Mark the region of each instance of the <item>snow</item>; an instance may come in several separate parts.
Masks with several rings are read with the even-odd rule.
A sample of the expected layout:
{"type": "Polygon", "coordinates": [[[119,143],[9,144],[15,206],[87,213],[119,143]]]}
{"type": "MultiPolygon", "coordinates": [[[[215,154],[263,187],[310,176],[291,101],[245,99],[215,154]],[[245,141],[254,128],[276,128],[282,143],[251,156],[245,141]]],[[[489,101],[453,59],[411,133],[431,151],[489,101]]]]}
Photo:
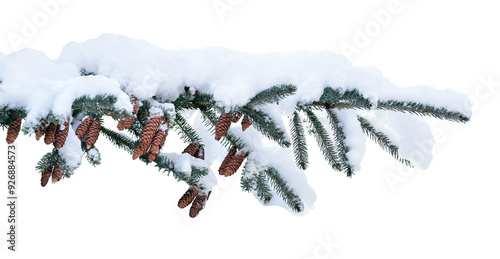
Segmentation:
{"type": "Polygon", "coordinates": [[[59,155],[64,159],[66,163],[71,169],[68,173],[72,173],[80,166],[82,157],[83,156],[83,152],[81,148],[81,143],[74,131],[74,129],[70,129],[67,136],[66,141],[63,147],[59,149],[59,155]]]}
{"type": "Polygon", "coordinates": [[[98,161],[100,159],[100,155],[97,149],[93,148],[88,151],[87,155],[91,160],[98,161]]]}
{"type": "Polygon", "coordinates": [[[442,98],[443,94],[452,93],[428,87],[420,87],[400,89],[384,77],[380,71],[371,67],[355,67],[344,57],[335,53],[326,51],[306,51],[287,53],[250,54],[217,47],[189,50],[166,50],[152,45],[144,41],[117,35],[105,34],[97,38],[81,43],[71,42],[64,48],[59,58],[60,63],[68,62],[116,80],[130,92],[142,99],[146,99],[156,95],[168,99],[174,99],[184,90],[184,86],[194,87],[201,92],[213,93],[217,101],[226,107],[242,106],[257,93],[274,85],[291,84],[297,86],[297,94],[281,101],[289,112],[298,100],[306,102],[319,99],[325,86],[347,89],[357,89],[366,97],[373,100],[402,97],[409,101],[417,101],[470,115],[470,105],[467,105],[467,97],[457,93],[451,94],[449,98],[442,98]]]}

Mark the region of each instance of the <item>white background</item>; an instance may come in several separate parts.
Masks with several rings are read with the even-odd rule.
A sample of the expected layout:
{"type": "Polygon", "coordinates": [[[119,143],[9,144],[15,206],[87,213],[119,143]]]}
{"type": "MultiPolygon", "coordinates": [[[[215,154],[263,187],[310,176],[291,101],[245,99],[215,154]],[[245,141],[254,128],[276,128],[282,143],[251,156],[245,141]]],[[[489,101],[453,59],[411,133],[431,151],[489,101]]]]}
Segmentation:
{"type": "MultiPolygon", "coordinates": [[[[187,186],[143,163],[131,160],[126,153],[113,147],[101,136],[97,143],[103,158],[102,166],[93,169],[85,161],[72,178],[40,188],[40,176],[34,169],[37,161],[52,148],[25,136],[18,138],[18,252],[12,254],[6,247],[7,206],[0,206],[0,258],[82,258],[112,256],[143,256],[147,258],[306,258],[499,258],[500,228],[500,174],[498,167],[500,84],[488,89],[481,85],[482,79],[500,83],[500,47],[498,7],[491,0],[461,1],[399,0],[399,7],[385,26],[374,25],[377,21],[372,14],[388,9],[389,0],[309,1],[278,1],[222,0],[218,2],[234,5],[228,12],[218,13],[213,4],[219,1],[134,1],[86,1],[66,0],[45,22],[40,1],[1,1],[0,6],[0,51],[8,55],[16,48],[8,39],[14,34],[27,38],[27,46],[41,51],[55,59],[64,45],[71,41],[83,41],[105,33],[115,33],[146,40],[167,49],[219,46],[250,52],[309,50],[329,50],[340,52],[341,43],[354,45],[358,27],[361,31],[370,30],[369,42],[350,58],[354,65],[361,66],[370,65],[378,68],[397,85],[408,86],[423,84],[453,89],[471,96],[473,103],[473,117],[466,125],[428,119],[435,133],[434,161],[426,171],[405,169],[370,141],[361,170],[351,179],[331,170],[318,152],[311,155],[311,166],[306,172],[310,184],[317,192],[316,208],[303,217],[295,216],[278,207],[263,207],[252,195],[239,190],[239,173],[228,179],[221,178],[206,207],[196,219],[191,219],[175,205],[187,186]],[[38,18],[37,32],[23,36],[23,25],[38,18]],[[389,185],[387,175],[397,177],[398,183],[389,185]]],[[[6,144],[0,144],[0,168],[6,172],[6,144]]],[[[6,197],[7,176],[0,176],[0,193],[6,197]]],[[[180,151],[185,148],[168,141],[167,151],[180,151]]]]}

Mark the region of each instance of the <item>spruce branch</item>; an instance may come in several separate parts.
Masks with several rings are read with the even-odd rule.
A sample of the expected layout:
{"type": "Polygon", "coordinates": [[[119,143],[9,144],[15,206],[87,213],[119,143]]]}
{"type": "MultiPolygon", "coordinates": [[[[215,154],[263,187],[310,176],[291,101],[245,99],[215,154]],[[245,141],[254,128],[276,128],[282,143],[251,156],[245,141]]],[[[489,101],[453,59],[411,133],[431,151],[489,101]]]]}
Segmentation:
{"type": "Polygon", "coordinates": [[[333,142],[329,136],[326,130],[322,124],[316,116],[311,110],[305,110],[311,125],[312,131],[323,154],[323,155],[330,166],[335,170],[341,171],[336,158],[336,154],[333,142]]]}
{"type": "Polygon", "coordinates": [[[290,121],[291,136],[292,142],[293,151],[297,167],[303,170],[307,169],[308,163],[308,153],[307,144],[305,136],[304,130],[301,119],[298,112],[294,111],[293,117],[290,121]]]}
{"type": "Polygon", "coordinates": [[[412,163],[408,160],[400,157],[399,152],[399,147],[392,143],[386,134],[378,130],[364,118],[360,116],[357,117],[359,121],[362,129],[365,134],[371,139],[377,143],[381,148],[389,153],[397,160],[403,164],[410,167],[414,167],[412,163]]]}
{"type": "Polygon", "coordinates": [[[191,143],[197,141],[202,143],[201,139],[197,133],[187,122],[182,115],[181,116],[179,112],[176,113],[176,119],[175,117],[174,122],[171,126],[174,130],[178,132],[182,140],[186,143],[191,143]]]}
{"type": "Polygon", "coordinates": [[[258,198],[265,204],[268,204],[272,198],[273,197],[270,186],[266,180],[266,176],[263,172],[259,172],[257,176],[255,178],[255,189],[257,193],[258,198]]]}
{"type": "Polygon", "coordinates": [[[413,114],[423,116],[428,116],[440,119],[448,120],[463,123],[468,122],[470,118],[459,112],[454,111],[450,111],[442,107],[440,108],[420,103],[408,101],[388,100],[383,101],[379,101],[376,109],[395,111],[413,114]]]}
{"type": "Polygon", "coordinates": [[[132,154],[135,147],[138,143],[138,141],[134,141],[131,139],[126,135],[107,128],[108,127],[101,126],[100,132],[104,134],[109,141],[119,148],[120,148],[126,151],[131,154],[132,154]]]}
{"type": "Polygon", "coordinates": [[[274,86],[265,90],[262,91],[256,95],[252,98],[250,100],[245,106],[249,107],[270,103],[274,103],[279,101],[290,95],[293,95],[296,91],[297,90],[296,86],[290,85],[281,85],[277,86],[274,86]]]}
{"type": "Polygon", "coordinates": [[[253,163],[247,162],[243,170],[241,179],[240,184],[243,191],[249,192],[254,191],[257,195],[257,197],[261,200],[263,204],[268,204],[271,199],[272,199],[273,195],[267,179],[263,171],[257,172],[253,166],[248,166],[253,163]],[[249,167],[251,167],[255,170],[250,170],[249,167]]]}
{"type": "Polygon", "coordinates": [[[247,116],[251,121],[253,126],[260,132],[265,136],[279,144],[280,146],[288,148],[290,146],[290,142],[287,140],[286,133],[283,129],[278,127],[275,121],[272,119],[264,112],[247,107],[242,107],[241,112],[247,116]]]}
{"type": "Polygon", "coordinates": [[[320,97],[319,102],[315,102],[311,105],[330,108],[347,109],[371,109],[373,106],[370,100],[364,97],[357,89],[347,90],[343,90],[338,88],[334,89],[330,87],[326,87],[324,90],[323,95],[320,97]]]}
{"type": "Polygon", "coordinates": [[[302,201],[296,193],[288,186],[286,181],[282,178],[276,169],[272,167],[268,167],[268,168],[261,172],[266,176],[275,191],[292,210],[296,212],[300,212],[304,210],[304,205],[302,201]]]}
{"type": "Polygon", "coordinates": [[[348,177],[351,177],[353,173],[352,165],[347,156],[347,154],[350,150],[349,146],[346,145],[345,140],[346,139],[344,131],[340,123],[341,123],[337,115],[336,111],[330,109],[326,109],[327,115],[329,119],[332,130],[333,130],[338,159],[339,166],[341,170],[345,172],[348,177]]]}

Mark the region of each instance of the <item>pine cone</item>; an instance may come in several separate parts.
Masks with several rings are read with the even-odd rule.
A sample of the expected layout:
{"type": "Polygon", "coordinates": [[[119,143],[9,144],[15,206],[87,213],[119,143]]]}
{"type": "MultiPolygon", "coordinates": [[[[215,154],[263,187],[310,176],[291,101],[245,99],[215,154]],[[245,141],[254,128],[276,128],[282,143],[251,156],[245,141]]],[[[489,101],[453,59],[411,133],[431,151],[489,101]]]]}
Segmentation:
{"type": "Polygon", "coordinates": [[[225,169],[222,174],[227,177],[233,175],[239,168],[244,160],[246,156],[246,153],[244,152],[240,152],[232,158],[225,168],[225,169]]]}
{"type": "Polygon", "coordinates": [[[194,141],[186,147],[182,153],[187,153],[194,157],[197,153],[198,150],[200,146],[200,143],[198,141],[194,141]]]}
{"type": "Polygon", "coordinates": [[[241,123],[242,127],[243,132],[244,131],[252,125],[250,124],[252,124],[250,120],[245,116],[242,121],[241,123]]]}
{"type": "Polygon", "coordinates": [[[219,169],[219,174],[223,176],[226,169],[225,169],[236,153],[237,150],[232,148],[226,156],[221,165],[219,169]]]}
{"type": "MultiPolygon", "coordinates": [[[[125,121],[126,119],[122,120],[120,120],[117,125],[117,129],[121,131],[125,129],[125,121]]],[[[127,118],[128,120],[128,117],[127,118]]]]}
{"type": "Polygon", "coordinates": [[[48,170],[43,173],[42,172],[41,181],[41,186],[44,187],[46,186],[52,174],[52,172],[49,168],[48,170]]]}
{"type": "Polygon", "coordinates": [[[61,130],[59,125],[56,130],[55,141],[55,147],[58,148],[58,149],[63,147],[65,143],[66,139],[68,135],[69,129],[70,119],[68,119],[64,124],[64,128],[65,129],[61,130]]]}
{"type": "Polygon", "coordinates": [[[242,113],[238,113],[233,115],[231,120],[233,124],[234,123],[235,123],[239,121],[242,116],[242,113]]]}
{"type": "Polygon", "coordinates": [[[152,118],[147,122],[141,134],[139,146],[138,144],[134,151],[133,157],[134,161],[136,159],[145,153],[146,153],[151,144],[153,138],[163,119],[163,115],[159,115],[152,118]]]}
{"type": "Polygon", "coordinates": [[[205,158],[205,150],[203,146],[200,146],[196,153],[195,157],[199,159],[200,159],[204,160],[205,158]]]}
{"type": "Polygon", "coordinates": [[[180,199],[178,202],[178,207],[181,208],[181,209],[186,207],[193,201],[196,196],[198,192],[198,187],[195,185],[191,186],[190,186],[188,190],[185,193],[180,199]]]}
{"type": "Polygon", "coordinates": [[[196,197],[196,198],[191,206],[189,214],[191,218],[192,218],[196,217],[203,208],[204,208],[207,198],[206,194],[202,194],[202,195],[196,197]]]}
{"type": "Polygon", "coordinates": [[[37,142],[45,133],[46,128],[45,127],[41,127],[37,129],[35,129],[35,135],[37,142]]]}
{"type": "Polygon", "coordinates": [[[56,129],[56,125],[52,123],[50,123],[50,124],[47,129],[46,128],[44,140],[45,144],[49,145],[50,144],[54,141],[55,137],[56,129]]]}
{"type": "Polygon", "coordinates": [[[80,140],[82,140],[89,130],[91,125],[94,120],[95,119],[91,116],[89,116],[84,120],[83,120],[77,128],[75,132],[77,136],[80,140]]]}
{"type": "Polygon", "coordinates": [[[52,183],[55,183],[62,179],[62,173],[58,164],[57,164],[53,167],[52,174],[52,183]]]}
{"type": "Polygon", "coordinates": [[[6,140],[8,144],[12,144],[18,136],[21,128],[21,118],[16,118],[10,122],[7,132],[7,136],[6,140]]]}
{"type": "Polygon", "coordinates": [[[96,142],[98,138],[100,131],[100,126],[101,128],[100,122],[98,119],[94,119],[88,131],[85,143],[87,149],[90,149],[96,142]]]}
{"type": "Polygon", "coordinates": [[[156,133],[152,141],[148,156],[148,161],[151,162],[157,157],[160,151],[163,146],[165,141],[168,134],[166,130],[161,129],[161,126],[160,128],[156,133]]]}
{"type": "MultiPolygon", "coordinates": [[[[136,117],[137,116],[133,115],[129,117],[128,117],[124,120],[123,121],[123,127],[126,128],[131,128],[136,118],[136,117]]],[[[123,130],[122,128],[121,130],[123,130]]]]}
{"type": "Polygon", "coordinates": [[[219,118],[217,123],[216,128],[215,140],[220,140],[222,136],[224,136],[227,132],[229,129],[231,124],[232,114],[228,113],[224,114],[222,114],[219,118]]]}
{"type": "Polygon", "coordinates": [[[137,97],[133,96],[131,97],[131,101],[133,105],[133,109],[132,114],[134,114],[134,115],[138,113],[140,106],[139,99],[137,97]]]}

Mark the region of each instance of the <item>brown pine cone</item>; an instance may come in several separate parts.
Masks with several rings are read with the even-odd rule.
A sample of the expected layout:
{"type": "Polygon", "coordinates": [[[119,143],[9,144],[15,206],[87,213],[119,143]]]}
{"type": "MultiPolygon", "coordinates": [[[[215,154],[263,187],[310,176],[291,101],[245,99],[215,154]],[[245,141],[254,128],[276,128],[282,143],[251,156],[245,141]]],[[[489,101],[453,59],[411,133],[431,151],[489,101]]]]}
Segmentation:
{"type": "Polygon", "coordinates": [[[49,168],[48,170],[43,173],[42,172],[41,181],[41,186],[44,187],[46,186],[52,174],[52,172],[49,168]]]}
{"type": "Polygon", "coordinates": [[[159,115],[152,118],[147,122],[141,134],[139,146],[138,144],[134,151],[133,157],[134,161],[136,159],[145,153],[146,153],[151,144],[153,138],[163,119],[163,115],[159,115]]]}
{"type": "Polygon", "coordinates": [[[252,124],[250,120],[245,116],[242,121],[241,123],[242,127],[243,132],[244,131],[252,125],[250,124],[252,124]]]}
{"type": "Polygon", "coordinates": [[[98,119],[94,119],[88,131],[85,143],[87,149],[90,149],[96,142],[98,138],[100,131],[100,126],[101,128],[100,122],[98,119]]]}
{"type": "Polygon", "coordinates": [[[133,96],[132,98],[131,96],[131,101],[133,105],[133,109],[132,114],[134,114],[134,115],[138,113],[140,106],[139,99],[137,97],[133,96]]]}
{"type": "Polygon", "coordinates": [[[219,168],[219,174],[222,175],[223,175],[226,169],[225,169],[236,153],[237,150],[233,148],[229,152],[226,156],[221,165],[219,168]]]}
{"type": "Polygon", "coordinates": [[[233,115],[231,120],[233,124],[234,123],[235,123],[239,121],[242,116],[242,113],[237,113],[233,115]]]}
{"type": "Polygon", "coordinates": [[[198,141],[194,141],[186,147],[182,153],[187,153],[194,157],[197,153],[198,150],[200,146],[200,143],[198,141]]]}
{"type": "Polygon", "coordinates": [[[205,158],[205,150],[203,146],[200,146],[196,153],[195,157],[199,159],[200,159],[204,160],[205,158]]]}
{"type": "Polygon", "coordinates": [[[152,141],[148,156],[148,161],[151,162],[157,157],[160,151],[163,146],[166,139],[167,133],[167,132],[161,129],[159,129],[156,133],[152,141]]]}
{"type": "Polygon", "coordinates": [[[70,119],[69,119],[64,123],[63,127],[65,128],[62,130],[59,128],[62,126],[58,126],[56,130],[55,141],[55,147],[58,148],[58,149],[63,147],[65,143],[66,139],[68,135],[69,129],[70,119]]]}
{"type": "Polygon", "coordinates": [[[49,145],[50,144],[54,141],[55,137],[56,129],[56,125],[52,123],[50,123],[50,124],[47,129],[46,128],[44,140],[45,144],[49,145]]]}
{"type": "Polygon", "coordinates": [[[94,120],[95,119],[91,116],[89,116],[84,120],[83,120],[77,128],[75,132],[77,136],[80,140],[82,140],[89,130],[91,125],[94,120]]]}
{"type": "MultiPolygon", "coordinates": [[[[131,128],[136,118],[136,117],[137,116],[133,115],[129,117],[128,117],[124,120],[123,121],[123,127],[126,128],[131,128]]],[[[122,128],[121,130],[123,130],[122,128]]]]}
{"type": "Polygon", "coordinates": [[[189,214],[191,218],[195,218],[204,207],[207,199],[207,195],[205,194],[203,194],[196,197],[196,198],[191,206],[189,214]]]}
{"type": "Polygon", "coordinates": [[[45,133],[46,128],[42,126],[43,127],[41,127],[37,129],[35,129],[35,135],[37,142],[45,133]]]}
{"type": "Polygon", "coordinates": [[[190,186],[188,190],[185,193],[179,200],[178,203],[178,207],[181,208],[181,209],[186,207],[193,201],[196,196],[198,192],[198,187],[195,185],[191,186],[190,186]]]}
{"type": "Polygon", "coordinates": [[[16,118],[10,122],[7,132],[7,135],[6,140],[8,144],[12,144],[18,136],[21,128],[21,118],[16,118]]]}
{"type": "Polygon", "coordinates": [[[117,125],[117,129],[121,131],[125,129],[125,121],[126,119],[122,120],[120,120],[117,125]]]}
{"type": "Polygon", "coordinates": [[[215,140],[220,140],[222,136],[224,136],[227,132],[229,129],[231,124],[232,114],[228,113],[224,114],[222,114],[219,118],[216,127],[215,140]]]}
{"type": "Polygon", "coordinates": [[[244,160],[246,156],[246,154],[245,152],[241,152],[237,154],[236,154],[227,165],[225,168],[225,169],[222,174],[227,177],[233,175],[239,168],[244,160]]]}
{"type": "Polygon", "coordinates": [[[57,164],[53,167],[52,174],[52,183],[55,183],[62,179],[62,173],[58,164],[57,164]]]}

